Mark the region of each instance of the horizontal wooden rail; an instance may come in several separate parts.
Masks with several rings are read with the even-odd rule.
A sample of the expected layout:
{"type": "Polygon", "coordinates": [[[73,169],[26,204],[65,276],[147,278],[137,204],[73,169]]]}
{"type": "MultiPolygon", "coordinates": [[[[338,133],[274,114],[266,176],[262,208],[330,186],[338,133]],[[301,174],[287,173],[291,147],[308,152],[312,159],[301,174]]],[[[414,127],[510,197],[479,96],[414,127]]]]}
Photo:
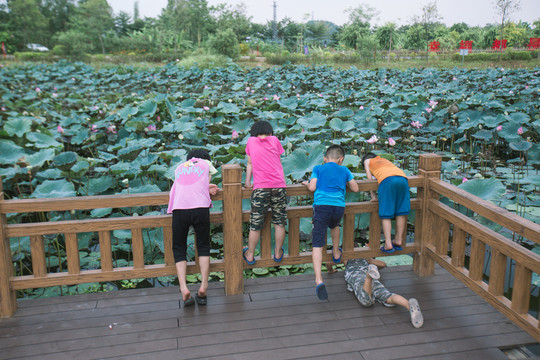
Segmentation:
{"type": "Polygon", "coordinates": [[[447,198],[466,207],[476,213],[510,230],[515,232],[540,245],[540,225],[526,219],[499,207],[490,202],[484,200],[439,179],[429,179],[429,185],[430,189],[447,198]]]}

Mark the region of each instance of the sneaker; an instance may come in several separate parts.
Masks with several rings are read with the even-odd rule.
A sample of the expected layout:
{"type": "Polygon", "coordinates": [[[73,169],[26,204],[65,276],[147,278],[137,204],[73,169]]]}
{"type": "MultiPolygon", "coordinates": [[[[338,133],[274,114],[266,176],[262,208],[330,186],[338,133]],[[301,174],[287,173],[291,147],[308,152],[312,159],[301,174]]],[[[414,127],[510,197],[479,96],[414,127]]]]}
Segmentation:
{"type": "Polygon", "coordinates": [[[388,303],[385,301],[384,303],[383,301],[383,306],[387,307],[389,308],[397,306],[395,305],[397,304],[392,304],[388,303]]]}
{"type": "Polygon", "coordinates": [[[370,264],[369,263],[367,272],[368,274],[371,278],[376,280],[380,278],[380,275],[377,266],[373,264],[370,264]]]}

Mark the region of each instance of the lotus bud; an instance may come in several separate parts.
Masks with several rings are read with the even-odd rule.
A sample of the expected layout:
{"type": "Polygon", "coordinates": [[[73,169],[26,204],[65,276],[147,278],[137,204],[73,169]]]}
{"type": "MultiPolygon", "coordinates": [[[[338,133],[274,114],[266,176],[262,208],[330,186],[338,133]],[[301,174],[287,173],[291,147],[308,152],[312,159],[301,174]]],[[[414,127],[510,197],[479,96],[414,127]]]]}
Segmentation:
{"type": "Polygon", "coordinates": [[[431,141],[431,145],[434,146],[436,146],[437,142],[435,141],[431,141]]]}
{"type": "Polygon", "coordinates": [[[179,140],[183,140],[184,138],[183,134],[179,134],[178,137],[179,140]]]}

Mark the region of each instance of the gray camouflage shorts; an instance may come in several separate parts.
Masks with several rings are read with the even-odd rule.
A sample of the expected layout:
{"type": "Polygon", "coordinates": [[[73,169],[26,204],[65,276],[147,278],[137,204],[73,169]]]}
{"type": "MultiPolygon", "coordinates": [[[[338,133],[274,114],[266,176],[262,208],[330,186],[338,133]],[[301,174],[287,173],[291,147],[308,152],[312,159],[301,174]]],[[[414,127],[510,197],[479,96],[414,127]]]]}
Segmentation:
{"type": "Polygon", "coordinates": [[[272,211],[272,224],[285,226],[287,223],[287,209],[286,188],[260,188],[258,189],[254,189],[251,195],[250,229],[255,231],[262,230],[267,212],[270,210],[272,211]]]}
{"type": "Polygon", "coordinates": [[[372,296],[369,295],[363,288],[367,272],[368,262],[364,259],[353,259],[348,262],[346,267],[344,276],[347,284],[347,291],[353,291],[361,305],[365,307],[371,307],[375,302],[384,303],[393,294],[378,280],[372,280],[372,296]]]}

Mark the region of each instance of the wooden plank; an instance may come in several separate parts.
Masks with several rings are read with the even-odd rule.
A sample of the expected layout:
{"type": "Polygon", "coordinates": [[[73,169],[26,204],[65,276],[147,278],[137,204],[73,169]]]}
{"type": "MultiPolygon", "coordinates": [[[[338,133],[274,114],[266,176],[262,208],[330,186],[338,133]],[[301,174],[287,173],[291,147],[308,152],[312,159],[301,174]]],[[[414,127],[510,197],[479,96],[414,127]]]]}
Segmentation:
{"type": "Polygon", "coordinates": [[[263,227],[261,231],[260,248],[260,255],[261,259],[272,259],[272,250],[271,223],[271,219],[272,213],[268,212],[265,219],[263,227]]]}
{"type": "Polygon", "coordinates": [[[222,166],[223,200],[223,213],[224,229],[223,229],[225,265],[225,287],[227,295],[234,295],[243,293],[243,267],[244,263],[242,250],[243,246],[242,203],[242,168],[237,164],[227,164],[222,166]]]}
{"type": "Polygon", "coordinates": [[[434,234],[436,234],[435,245],[437,250],[440,255],[447,255],[448,251],[448,243],[450,223],[444,219],[438,216],[435,216],[433,225],[434,229],[434,234]]]}
{"type": "Polygon", "coordinates": [[[134,269],[141,269],[145,267],[144,258],[144,246],[142,233],[142,229],[136,228],[131,230],[132,236],[132,244],[133,266],[134,269]]]}
{"type": "Polygon", "coordinates": [[[532,272],[521,264],[517,263],[515,265],[515,271],[511,302],[512,300],[512,310],[519,314],[525,314],[529,311],[530,297],[531,288],[532,272]]]}
{"type": "Polygon", "coordinates": [[[482,281],[477,281],[471,278],[470,273],[463,269],[457,268],[451,265],[451,258],[444,259],[437,254],[434,248],[431,246],[426,249],[429,256],[433,259],[440,265],[484,299],[493,306],[500,312],[538,341],[540,341],[540,336],[539,321],[528,313],[524,314],[519,314],[511,310],[511,302],[505,297],[499,296],[495,296],[489,292],[486,284],[482,281]]]}
{"type": "MultiPolygon", "coordinates": [[[[37,278],[41,278],[46,276],[47,272],[44,245],[44,240],[42,236],[31,236],[30,238],[32,262],[33,276],[37,278]]],[[[41,287],[40,285],[35,287],[41,287]]]]}
{"type": "MultiPolygon", "coordinates": [[[[157,265],[147,265],[142,269],[135,269],[131,267],[114,268],[113,271],[89,270],[84,270],[77,274],[68,274],[67,272],[46,274],[46,269],[43,270],[47,277],[24,276],[20,276],[12,278],[11,285],[14,290],[18,290],[30,288],[37,288],[64,285],[73,285],[94,282],[104,282],[118,280],[141,278],[147,278],[176,275],[176,268],[173,266],[167,266],[162,263],[157,265]]],[[[222,260],[216,260],[210,263],[210,271],[215,272],[224,271],[225,267],[222,260]]],[[[199,267],[193,264],[187,266],[187,274],[193,274],[200,273],[199,267]]]]}
{"type": "Polygon", "coordinates": [[[438,179],[430,179],[429,182],[432,189],[442,195],[458,203],[463,205],[474,212],[511,230],[540,245],[540,225],[533,222],[508,211],[492,203],[482,199],[443,181],[438,179]]]}
{"type": "Polygon", "coordinates": [[[164,256],[165,260],[165,264],[168,266],[175,266],[175,262],[172,247],[173,247],[172,228],[171,226],[163,226],[164,246],[165,252],[164,256]]]}
{"type": "Polygon", "coordinates": [[[447,206],[435,200],[430,200],[429,205],[431,210],[438,215],[472,235],[491,247],[496,249],[505,255],[513,259],[517,262],[522,264],[536,273],[540,273],[540,256],[498,233],[478,223],[474,220],[447,206]]]}
{"type": "Polygon", "coordinates": [[[345,251],[352,251],[354,248],[355,226],[355,214],[345,214],[343,218],[343,240],[342,249],[345,251]]]}
{"type": "Polygon", "coordinates": [[[66,253],[68,266],[68,274],[76,274],[80,273],[80,263],[78,243],[77,234],[73,233],[66,233],[65,236],[66,253]]]}
{"type": "Polygon", "coordinates": [[[101,264],[101,270],[104,272],[111,271],[113,270],[112,253],[110,231],[100,231],[99,236],[101,264]]]}
{"type": "Polygon", "coordinates": [[[471,242],[471,247],[469,269],[469,276],[471,280],[478,281],[483,281],[483,273],[485,254],[485,244],[480,240],[478,238],[472,237],[471,242]]]}
{"type": "MultiPolygon", "coordinates": [[[[6,226],[6,237],[16,237],[73,232],[75,233],[118,230],[138,228],[138,229],[171,226],[171,215],[156,215],[154,216],[138,216],[119,218],[93,219],[63,221],[27,224],[11,224],[6,226]]],[[[222,212],[210,212],[210,219],[211,223],[223,223],[223,216],[222,212]]]]}
{"type": "Polygon", "coordinates": [[[299,230],[300,222],[300,218],[288,218],[288,256],[298,256],[299,252],[299,238],[300,228],[299,230]]]}
{"type": "MultiPolygon", "coordinates": [[[[17,308],[16,293],[11,287],[10,281],[13,274],[13,266],[10,243],[10,239],[6,235],[6,228],[7,222],[5,213],[0,213],[0,294],[0,317],[8,317],[13,315],[17,308]]],[[[0,208],[5,201],[2,182],[2,178],[0,175],[0,208]]]]}
{"type": "Polygon", "coordinates": [[[370,213],[369,237],[369,248],[373,250],[380,248],[381,236],[381,221],[377,211],[370,213]]]}
{"type": "Polygon", "coordinates": [[[465,267],[465,260],[466,238],[466,233],[458,226],[454,225],[453,230],[452,253],[452,265],[459,267],[465,267]]]}
{"type": "Polygon", "coordinates": [[[491,247],[491,260],[489,278],[489,282],[488,291],[495,296],[502,296],[504,292],[505,272],[506,274],[507,257],[495,249],[491,247]]]}

